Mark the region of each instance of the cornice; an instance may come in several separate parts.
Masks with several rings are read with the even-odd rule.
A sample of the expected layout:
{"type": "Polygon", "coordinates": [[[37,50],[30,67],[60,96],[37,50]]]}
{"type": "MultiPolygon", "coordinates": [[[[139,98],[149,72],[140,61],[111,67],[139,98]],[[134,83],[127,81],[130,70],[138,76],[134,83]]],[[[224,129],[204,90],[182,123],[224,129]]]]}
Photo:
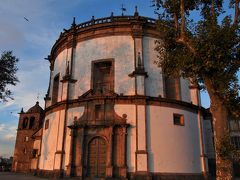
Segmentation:
{"type": "Polygon", "coordinates": [[[194,105],[194,104],[181,101],[177,100],[164,98],[160,97],[152,97],[146,96],[136,95],[134,96],[95,96],[83,98],[80,98],[72,100],[58,102],[55,104],[46,108],[45,111],[45,115],[52,114],[50,113],[55,112],[64,109],[67,105],[69,109],[72,108],[84,106],[89,102],[95,101],[98,102],[102,100],[106,101],[107,102],[111,101],[112,102],[116,105],[120,104],[147,105],[154,106],[167,107],[185,110],[190,111],[196,113],[200,110],[203,112],[204,108],[194,105]]]}

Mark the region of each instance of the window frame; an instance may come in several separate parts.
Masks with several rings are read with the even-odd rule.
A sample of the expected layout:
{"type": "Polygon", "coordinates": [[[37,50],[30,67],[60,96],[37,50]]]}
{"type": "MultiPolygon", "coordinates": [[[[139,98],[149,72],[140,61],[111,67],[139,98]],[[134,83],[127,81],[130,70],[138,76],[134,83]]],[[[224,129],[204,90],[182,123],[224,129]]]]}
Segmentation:
{"type": "Polygon", "coordinates": [[[173,116],[173,125],[184,126],[185,126],[185,122],[184,115],[182,114],[174,113],[173,116]],[[179,121],[179,123],[178,121],[177,123],[175,118],[180,118],[179,121]]]}
{"type": "Polygon", "coordinates": [[[38,149],[33,149],[32,152],[32,158],[37,158],[38,156],[38,149]]]}
{"type": "Polygon", "coordinates": [[[47,119],[46,121],[45,119],[44,128],[45,130],[49,129],[49,119],[47,119]]]}
{"type": "Polygon", "coordinates": [[[24,142],[28,142],[29,141],[29,137],[27,136],[24,137],[24,142]]]}
{"type": "Polygon", "coordinates": [[[230,137],[231,141],[231,144],[238,150],[240,150],[240,136],[234,135],[236,136],[232,136],[230,137]]]}
{"type": "MultiPolygon", "coordinates": [[[[109,75],[111,79],[109,82],[109,89],[110,91],[114,91],[114,78],[115,80],[114,75],[115,77],[114,73],[115,69],[114,59],[112,58],[105,58],[107,59],[103,59],[93,60],[91,63],[91,89],[94,89],[92,90],[97,91],[97,89],[95,89],[95,77],[96,79],[95,72],[95,66],[97,66],[97,64],[104,63],[111,63],[111,66],[109,75]]],[[[103,88],[103,92],[105,92],[105,88],[103,88]]]]}
{"type": "Polygon", "coordinates": [[[59,92],[60,78],[60,73],[59,73],[55,75],[53,79],[52,88],[52,104],[56,104],[58,101],[59,92]]]}

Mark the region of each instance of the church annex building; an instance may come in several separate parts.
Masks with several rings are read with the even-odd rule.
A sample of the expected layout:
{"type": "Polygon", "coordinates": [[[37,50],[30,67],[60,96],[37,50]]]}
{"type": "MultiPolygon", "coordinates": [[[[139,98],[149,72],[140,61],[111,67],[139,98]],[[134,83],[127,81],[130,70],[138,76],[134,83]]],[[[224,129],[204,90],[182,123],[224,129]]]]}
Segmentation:
{"type": "Polygon", "coordinates": [[[140,16],[136,10],[134,16],[114,16],[98,19],[93,18],[89,21],[81,24],[76,24],[74,20],[70,28],[61,33],[59,38],[53,46],[48,59],[50,63],[50,74],[49,87],[45,99],[45,105],[44,110],[39,106],[38,102],[26,112],[21,111],[18,126],[13,165],[13,171],[20,172],[32,172],[40,176],[53,177],[77,177],[81,179],[89,179],[96,178],[105,179],[109,178],[130,179],[156,179],[161,177],[170,178],[177,177],[185,179],[198,179],[209,172],[209,164],[215,158],[213,144],[211,118],[205,109],[201,107],[199,99],[199,89],[187,79],[180,78],[174,79],[165,77],[161,70],[154,62],[157,58],[157,53],[154,49],[156,40],[161,39],[161,32],[157,31],[154,19],[140,16]]]}

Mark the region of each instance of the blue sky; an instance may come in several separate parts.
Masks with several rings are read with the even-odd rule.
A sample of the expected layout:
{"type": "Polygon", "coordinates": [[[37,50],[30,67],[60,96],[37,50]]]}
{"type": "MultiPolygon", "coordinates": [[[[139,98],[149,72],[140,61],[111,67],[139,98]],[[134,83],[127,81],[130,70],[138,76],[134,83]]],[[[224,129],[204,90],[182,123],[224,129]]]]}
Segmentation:
{"type": "MultiPolygon", "coordinates": [[[[52,46],[59,36],[60,32],[65,28],[69,28],[72,22],[73,17],[76,17],[76,23],[79,23],[90,20],[93,15],[97,18],[110,16],[111,12],[114,12],[114,15],[121,15],[121,3],[128,10],[124,13],[127,15],[133,15],[135,5],[137,5],[139,13],[141,16],[155,17],[153,10],[150,6],[150,0],[66,0],[0,0],[1,4],[0,9],[0,22],[1,26],[0,31],[0,52],[7,50],[12,50],[13,52],[20,60],[18,64],[19,70],[17,74],[20,81],[15,87],[10,87],[14,94],[14,100],[0,104],[0,156],[4,156],[7,157],[13,155],[13,151],[15,142],[17,125],[18,125],[18,114],[23,106],[25,111],[35,104],[39,93],[40,106],[44,107],[44,103],[43,99],[47,91],[49,76],[49,63],[44,58],[48,56],[52,46]],[[29,21],[24,20],[25,16],[29,21]]],[[[202,96],[202,102],[205,107],[209,107],[209,100],[207,95],[205,92],[202,96]]]]}

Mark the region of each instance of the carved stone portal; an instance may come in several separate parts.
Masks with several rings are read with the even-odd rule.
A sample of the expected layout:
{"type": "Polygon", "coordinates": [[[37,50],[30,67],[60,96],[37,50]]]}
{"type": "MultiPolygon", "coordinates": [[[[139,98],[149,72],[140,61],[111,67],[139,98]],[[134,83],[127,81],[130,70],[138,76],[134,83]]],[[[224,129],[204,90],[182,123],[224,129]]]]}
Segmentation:
{"type": "MultiPolygon", "coordinates": [[[[73,125],[68,127],[72,130],[72,137],[70,159],[70,163],[68,167],[67,174],[68,176],[79,177],[86,178],[84,177],[95,178],[108,178],[106,177],[126,178],[127,173],[126,158],[126,134],[128,126],[126,122],[126,115],[123,117],[118,116],[114,111],[114,103],[109,99],[101,98],[96,101],[86,102],[84,114],[79,119],[75,120],[73,125]]],[[[93,94],[89,96],[94,96],[93,94]]]]}

